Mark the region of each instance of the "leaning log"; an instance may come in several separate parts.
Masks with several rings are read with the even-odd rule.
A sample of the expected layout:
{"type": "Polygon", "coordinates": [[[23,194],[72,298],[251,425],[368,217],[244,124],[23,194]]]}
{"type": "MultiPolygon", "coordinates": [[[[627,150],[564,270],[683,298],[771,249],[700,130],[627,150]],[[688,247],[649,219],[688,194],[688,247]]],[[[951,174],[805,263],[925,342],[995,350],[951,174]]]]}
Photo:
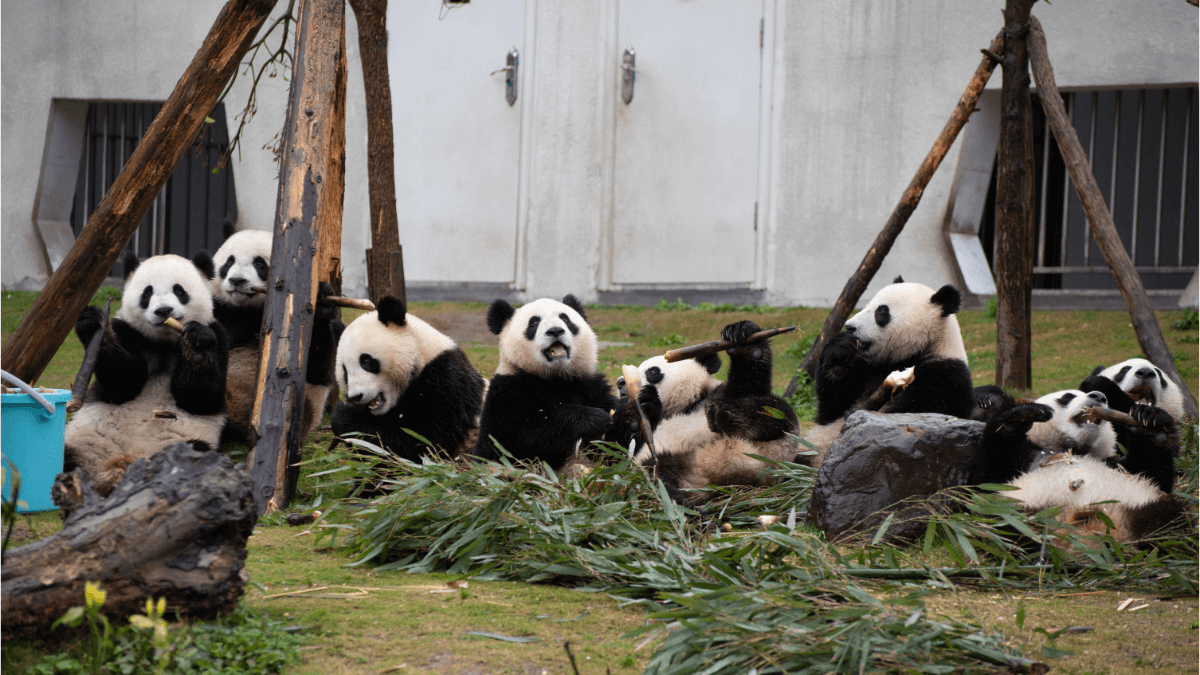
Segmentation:
{"type": "Polygon", "coordinates": [[[220,12],[202,45],[121,172],[92,215],[66,257],[5,344],[2,357],[3,369],[32,384],[37,380],[71,330],[74,321],[100,287],[183,154],[189,149],[275,2],[271,0],[231,0],[220,12]]]}
{"type": "Polygon", "coordinates": [[[221,453],[199,451],[182,442],[130,465],[122,481],[107,498],[99,497],[80,470],[58,475],[53,488],[54,498],[66,518],[60,533],[5,553],[2,574],[2,624],[4,637],[46,637],[50,625],[70,608],[84,603],[86,582],[98,582],[108,593],[102,611],[111,618],[144,612],[146,598],[166,598],[168,613],[205,619],[234,609],[243,593],[246,544],[257,519],[250,478],[221,453]]]}
{"type": "Polygon", "coordinates": [[[1040,99],[1090,226],[1092,235],[1105,258],[1127,307],[1140,347],[1147,358],[1171,378],[1180,388],[1190,412],[1196,413],[1196,402],[1174,364],[1174,357],[1167,345],[1151,303],[1133,263],[1121,242],[1110,212],[1092,173],[1085,153],[1074,129],[1067,117],[1048,56],[1044,32],[1036,17],[1031,17],[1027,39],[1029,56],[1040,99]]]}
{"type": "MultiPolygon", "coordinates": [[[[826,320],[818,337],[799,367],[815,377],[820,352],[831,337],[840,331],[911,215],[917,207],[926,187],[963,127],[976,109],[976,104],[997,63],[996,56],[1003,48],[1003,30],[984,51],[985,55],[957,104],[950,118],[904,192],[890,216],[855,272],[848,281],[826,320]]],[[[789,394],[795,389],[796,378],[788,386],[789,394]]]]}

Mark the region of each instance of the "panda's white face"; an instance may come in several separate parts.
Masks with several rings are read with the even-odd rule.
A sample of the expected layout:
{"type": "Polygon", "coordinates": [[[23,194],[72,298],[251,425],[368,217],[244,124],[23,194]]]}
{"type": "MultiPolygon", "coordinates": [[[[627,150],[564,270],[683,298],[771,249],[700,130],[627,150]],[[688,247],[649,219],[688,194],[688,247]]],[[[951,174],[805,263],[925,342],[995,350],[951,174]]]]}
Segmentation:
{"type": "Polygon", "coordinates": [[[845,328],[866,343],[866,357],[882,361],[902,361],[923,352],[945,358],[967,359],[955,314],[961,302],[961,295],[951,286],[947,285],[936,291],[921,284],[898,281],[881,289],[864,309],[846,322],[845,328]]]}
{"type": "Polygon", "coordinates": [[[1140,358],[1133,358],[1103,370],[1100,374],[1114,382],[1135,401],[1161,407],[1177,421],[1183,414],[1182,395],[1178,387],[1159,369],[1150,361],[1140,358]]]}
{"type": "Polygon", "coordinates": [[[1116,435],[1110,422],[1104,421],[1093,423],[1086,421],[1084,408],[1092,406],[1107,406],[1107,399],[1103,393],[1096,391],[1087,393],[1077,390],[1064,390],[1042,396],[1036,401],[1050,407],[1055,415],[1046,422],[1035,423],[1028,434],[1029,439],[1043,448],[1065,452],[1068,446],[1073,445],[1086,453],[1099,458],[1105,458],[1115,454],[1116,435]]]}
{"type": "Polygon", "coordinates": [[[169,254],[152,257],[140,263],[125,284],[121,308],[116,315],[148,336],[162,340],[178,339],[178,333],[163,324],[167,318],[173,318],[184,324],[194,320],[206,325],[212,322],[212,299],[207,279],[191,261],[176,255],[169,254]]]}
{"type": "MultiPolygon", "coordinates": [[[[548,298],[544,298],[526,304],[516,310],[503,326],[499,334],[499,351],[500,361],[497,374],[513,374],[518,370],[544,377],[573,377],[586,375],[595,372],[597,360],[597,341],[594,333],[581,313],[567,304],[548,298]]],[[[489,310],[489,326],[494,323],[492,319],[493,310],[489,310]]]]}
{"type": "Polygon", "coordinates": [[[420,319],[403,311],[398,314],[387,309],[382,302],[380,310],[362,314],[346,327],[339,341],[336,358],[337,380],[348,401],[365,407],[374,415],[383,415],[391,410],[404,394],[412,380],[420,373],[427,363],[444,351],[455,348],[455,342],[420,319]],[[380,311],[387,321],[380,319],[380,311]]]}
{"type": "MultiPolygon", "coordinates": [[[[708,365],[694,359],[686,359],[673,363],[668,363],[662,355],[645,360],[638,368],[643,385],[655,385],[660,400],[663,406],[663,416],[667,417],[680,413],[722,383],[711,375],[720,368],[720,358],[713,354],[708,365]]],[[[619,378],[618,387],[620,388],[623,378],[619,378]]]]}
{"type": "Polygon", "coordinates": [[[266,303],[266,291],[273,236],[269,232],[245,230],[231,235],[218,250],[213,259],[216,270],[216,278],[212,281],[214,297],[234,306],[260,306],[266,303]]]}

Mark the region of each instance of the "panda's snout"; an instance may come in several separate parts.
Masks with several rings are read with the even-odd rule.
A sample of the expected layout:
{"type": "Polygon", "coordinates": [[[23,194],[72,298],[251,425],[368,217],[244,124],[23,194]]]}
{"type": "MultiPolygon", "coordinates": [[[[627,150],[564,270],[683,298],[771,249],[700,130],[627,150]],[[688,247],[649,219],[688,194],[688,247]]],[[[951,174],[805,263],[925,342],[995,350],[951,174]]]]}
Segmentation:
{"type": "Polygon", "coordinates": [[[1135,371],[1135,375],[1139,378],[1143,380],[1150,380],[1156,378],[1156,372],[1151,368],[1147,367],[1143,367],[1135,371]]]}
{"type": "Polygon", "coordinates": [[[244,285],[248,283],[247,279],[240,277],[231,277],[226,280],[235,288],[239,288],[244,285]]]}
{"type": "Polygon", "coordinates": [[[1106,396],[1102,393],[1098,391],[1094,391],[1087,394],[1087,398],[1088,398],[1097,403],[1103,405],[1107,405],[1107,400],[1106,396]]]}
{"type": "Polygon", "coordinates": [[[172,307],[168,305],[164,305],[155,309],[154,312],[155,315],[164,319],[168,318],[172,315],[174,311],[172,307]]]}
{"type": "Polygon", "coordinates": [[[545,331],[545,335],[555,338],[561,337],[566,332],[564,328],[557,326],[549,328],[545,331]]]}

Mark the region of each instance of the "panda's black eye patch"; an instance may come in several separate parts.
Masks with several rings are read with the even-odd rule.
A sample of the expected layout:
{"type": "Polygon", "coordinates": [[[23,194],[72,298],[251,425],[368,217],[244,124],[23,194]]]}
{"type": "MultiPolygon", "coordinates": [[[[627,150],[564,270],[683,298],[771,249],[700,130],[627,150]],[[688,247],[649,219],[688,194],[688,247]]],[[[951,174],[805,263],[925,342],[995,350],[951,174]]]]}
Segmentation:
{"type": "Polygon", "coordinates": [[[1065,407],[1072,401],[1077,397],[1074,393],[1067,393],[1062,396],[1055,401],[1061,406],[1065,407]]]}
{"type": "Polygon", "coordinates": [[[559,317],[564,321],[568,329],[572,335],[577,335],[579,331],[579,327],[571,321],[568,315],[564,313],[560,313],[559,317]]]}
{"type": "Polygon", "coordinates": [[[529,320],[526,330],[524,332],[526,339],[531,340],[535,339],[537,329],[542,319],[538,316],[532,316],[529,320]]]}
{"type": "Polygon", "coordinates": [[[361,368],[367,372],[373,374],[379,374],[381,371],[381,366],[380,361],[368,354],[364,353],[360,355],[359,362],[361,368]]]}
{"type": "Polygon", "coordinates": [[[269,262],[261,256],[256,256],[253,261],[253,265],[260,279],[266,281],[269,271],[269,262]]]}
{"type": "Polygon", "coordinates": [[[1113,379],[1114,383],[1120,384],[1131,369],[1131,366],[1125,366],[1117,373],[1113,379]]]}
{"type": "Polygon", "coordinates": [[[880,305],[875,311],[875,321],[879,327],[885,327],[890,321],[890,311],[888,305],[880,305]]]}
{"type": "Polygon", "coordinates": [[[343,379],[347,384],[348,386],[349,381],[348,374],[348,370],[344,363],[342,366],[343,374],[343,379]]]}
{"type": "Polygon", "coordinates": [[[181,304],[187,304],[190,300],[190,296],[184,288],[179,284],[175,284],[172,289],[174,294],[179,300],[181,304]]]}
{"type": "Polygon", "coordinates": [[[229,271],[235,263],[235,257],[232,255],[230,255],[225,262],[219,269],[219,275],[221,279],[225,279],[227,276],[229,271]]]}
{"type": "Polygon", "coordinates": [[[149,301],[153,294],[153,286],[146,286],[143,292],[140,297],[139,302],[139,306],[143,309],[147,309],[149,305],[149,301]]]}
{"type": "Polygon", "coordinates": [[[1158,377],[1161,389],[1165,390],[1167,387],[1167,382],[1165,377],[1161,370],[1154,368],[1155,371],[1158,377]]]}

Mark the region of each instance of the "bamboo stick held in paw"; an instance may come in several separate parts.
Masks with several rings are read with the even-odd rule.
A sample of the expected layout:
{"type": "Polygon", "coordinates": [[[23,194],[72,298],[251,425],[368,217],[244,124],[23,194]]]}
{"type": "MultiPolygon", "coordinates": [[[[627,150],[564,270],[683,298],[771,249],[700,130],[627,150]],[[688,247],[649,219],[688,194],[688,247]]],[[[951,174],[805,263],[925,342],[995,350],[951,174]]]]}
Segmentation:
{"type": "Polygon", "coordinates": [[[736,346],[749,344],[762,341],[778,335],[787,333],[797,330],[797,326],[790,326],[759,331],[748,336],[745,340],[738,342],[723,340],[717,340],[668,351],[663,355],[668,364],[691,358],[695,358],[722,351],[736,346]]]}
{"type": "Polygon", "coordinates": [[[1129,414],[1102,406],[1090,406],[1083,409],[1084,416],[1086,420],[1093,423],[1104,420],[1136,427],[1142,426],[1139,422],[1129,414]]]}
{"type": "Polygon", "coordinates": [[[184,330],[184,326],[176,319],[172,317],[168,317],[162,324],[182,334],[184,330]]]}
{"type": "Polygon", "coordinates": [[[98,355],[102,339],[108,328],[112,297],[105,302],[102,312],[101,327],[91,339],[86,349],[84,358],[71,390],[72,397],[66,408],[67,412],[73,413],[79,410],[82,406],[90,380],[96,367],[98,355]]]}
{"type": "Polygon", "coordinates": [[[650,452],[655,468],[658,464],[658,458],[653,439],[651,425],[642,408],[638,399],[641,387],[640,374],[636,366],[624,365],[622,369],[630,399],[639,418],[639,425],[646,445],[650,452]]]}

